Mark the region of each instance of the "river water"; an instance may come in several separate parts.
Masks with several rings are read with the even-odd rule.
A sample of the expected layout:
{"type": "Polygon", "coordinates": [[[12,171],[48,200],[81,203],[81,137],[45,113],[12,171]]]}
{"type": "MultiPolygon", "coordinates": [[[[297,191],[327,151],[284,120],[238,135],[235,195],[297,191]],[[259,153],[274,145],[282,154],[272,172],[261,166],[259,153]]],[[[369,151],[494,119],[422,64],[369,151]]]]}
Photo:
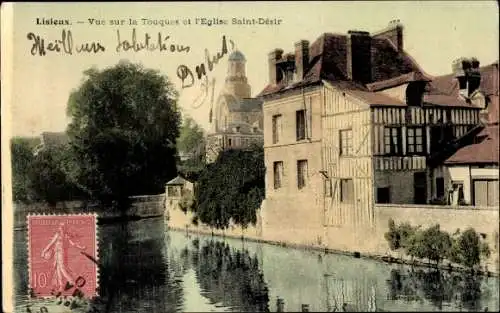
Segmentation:
{"type": "Polygon", "coordinates": [[[499,282],[498,278],[470,277],[464,275],[382,263],[375,261],[313,251],[295,249],[260,243],[168,230],[162,217],[126,223],[99,226],[100,297],[89,304],[71,310],[62,304],[50,302],[34,302],[27,297],[26,230],[22,228],[15,230],[15,294],[16,312],[124,312],[145,312],[149,313],[172,312],[259,311],[301,311],[304,306],[310,311],[482,311],[499,311],[499,282]]]}

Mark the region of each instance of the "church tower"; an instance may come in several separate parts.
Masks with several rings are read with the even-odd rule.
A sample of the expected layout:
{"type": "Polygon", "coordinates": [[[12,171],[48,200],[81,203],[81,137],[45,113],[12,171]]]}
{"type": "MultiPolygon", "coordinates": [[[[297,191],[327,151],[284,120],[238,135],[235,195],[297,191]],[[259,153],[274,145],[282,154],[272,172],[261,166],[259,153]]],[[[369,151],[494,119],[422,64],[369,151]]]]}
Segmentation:
{"type": "Polygon", "coordinates": [[[246,60],[244,55],[239,51],[237,50],[229,55],[228,62],[228,69],[226,78],[225,83],[224,93],[235,96],[237,99],[250,98],[251,94],[251,88],[247,81],[246,72],[246,60]]]}

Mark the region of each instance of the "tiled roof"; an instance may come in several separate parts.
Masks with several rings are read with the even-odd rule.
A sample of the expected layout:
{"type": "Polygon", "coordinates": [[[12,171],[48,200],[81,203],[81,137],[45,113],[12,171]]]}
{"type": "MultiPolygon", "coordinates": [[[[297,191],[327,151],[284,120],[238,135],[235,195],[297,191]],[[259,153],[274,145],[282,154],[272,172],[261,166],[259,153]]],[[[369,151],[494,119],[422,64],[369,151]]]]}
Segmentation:
{"type": "MultiPolygon", "coordinates": [[[[489,97],[490,101],[488,107],[489,123],[498,123],[499,119],[499,76],[498,61],[489,65],[481,67],[480,68],[481,79],[479,89],[484,95],[489,97]]],[[[459,97],[459,86],[458,82],[455,78],[454,74],[441,75],[443,76],[434,77],[429,85],[429,94],[436,95],[445,95],[457,98],[459,97]]]]}
{"type": "Polygon", "coordinates": [[[224,94],[219,97],[223,97],[228,106],[229,112],[253,112],[262,110],[262,100],[255,98],[250,98],[238,99],[232,95],[224,94]]]}
{"type": "Polygon", "coordinates": [[[430,104],[438,106],[455,107],[478,108],[471,104],[470,104],[456,96],[445,95],[441,94],[424,94],[424,98],[423,100],[425,104],[430,104]]]}
{"type": "Polygon", "coordinates": [[[219,131],[216,133],[207,136],[211,136],[221,134],[233,134],[254,135],[261,135],[263,134],[262,130],[257,127],[245,122],[230,122],[226,130],[223,131],[219,131]],[[239,130],[235,132],[235,130],[238,126],[239,130]],[[256,128],[254,132],[254,127],[256,127],[256,128]]]}
{"type": "Polygon", "coordinates": [[[190,182],[188,181],[182,177],[180,176],[178,176],[166,183],[166,185],[183,185],[187,182],[190,182]]]}
{"type": "Polygon", "coordinates": [[[415,71],[405,74],[386,80],[375,82],[367,85],[368,91],[377,91],[398,86],[407,83],[415,81],[427,81],[427,82],[431,81],[431,78],[424,74],[418,71],[415,71]]]}
{"type": "Polygon", "coordinates": [[[463,147],[445,161],[445,164],[472,164],[499,163],[499,125],[488,125],[476,137],[476,143],[463,147]]]}
{"type": "MultiPolygon", "coordinates": [[[[333,81],[348,80],[347,69],[347,35],[342,35],[329,33],[325,33],[313,42],[309,49],[309,65],[302,80],[286,87],[284,84],[268,84],[261,92],[258,96],[263,96],[298,87],[318,83],[323,79],[333,81]]],[[[423,72],[417,63],[404,51],[399,51],[390,40],[383,38],[375,38],[371,37],[371,42],[372,82],[382,81],[394,78],[414,71],[419,72],[423,72]]]]}

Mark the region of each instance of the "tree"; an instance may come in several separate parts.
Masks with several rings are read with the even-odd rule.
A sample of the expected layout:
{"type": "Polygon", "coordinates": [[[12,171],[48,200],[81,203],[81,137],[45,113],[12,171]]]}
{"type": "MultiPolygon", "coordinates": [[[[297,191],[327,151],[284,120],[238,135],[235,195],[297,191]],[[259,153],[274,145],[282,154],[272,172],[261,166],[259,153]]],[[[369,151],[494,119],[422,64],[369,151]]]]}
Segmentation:
{"type": "Polygon", "coordinates": [[[188,157],[184,158],[179,159],[178,171],[189,180],[197,180],[201,171],[202,171],[205,166],[205,142],[203,129],[191,118],[188,115],[184,120],[181,128],[179,137],[177,139],[177,145],[178,153],[188,157]]]}
{"type": "Polygon", "coordinates": [[[195,201],[193,209],[199,221],[214,227],[223,229],[228,227],[231,221],[245,228],[250,224],[256,224],[256,212],[259,208],[264,196],[265,184],[264,180],[265,176],[264,156],[262,147],[255,147],[251,150],[227,150],[221,153],[213,164],[209,164],[200,175],[195,193],[195,201]]]}
{"type": "Polygon", "coordinates": [[[175,141],[179,134],[180,115],[177,105],[177,94],[168,78],[151,69],[146,69],[139,65],[121,61],[116,66],[100,70],[93,68],[84,72],[84,80],[77,90],[73,91],[68,99],[67,114],[73,119],[67,128],[74,159],[78,166],[74,170],[73,176],[92,198],[108,203],[116,202],[121,209],[125,208],[128,197],[132,195],[158,193],[163,192],[164,183],[177,174],[175,157],[176,153],[175,141]]]}
{"type": "Polygon", "coordinates": [[[71,200],[75,199],[79,193],[78,189],[68,179],[62,165],[65,154],[68,151],[63,147],[58,147],[56,148],[47,148],[40,151],[34,158],[28,174],[29,187],[35,200],[41,201],[45,201],[51,205],[55,205],[58,201],[71,200]]]}
{"type": "Polygon", "coordinates": [[[486,258],[490,256],[490,251],[488,245],[484,242],[482,242],[478,233],[472,228],[468,228],[455,239],[453,243],[450,255],[450,259],[455,262],[463,265],[467,267],[472,268],[480,263],[481,255],[485,256],[486,258]]]}
{"type": "Polygon", "coordinates": [[[196,153],[204,143],[204,133],[202,128],[190,116],[186,116],[184,120],[180,129],[179,136],[177,140],[177,148],[180,153],[196,153]]]}
{"type": "Polygon", "coordinates": [[[28,138],[16,137],[11,139],[11,149],[12,171],[12,189],[14,201],[18,201],[25,202],[30,201],[33,196],[30,187],[29,175],[34,159],[33,150],[39,142],[39,138],[28,138]]]}

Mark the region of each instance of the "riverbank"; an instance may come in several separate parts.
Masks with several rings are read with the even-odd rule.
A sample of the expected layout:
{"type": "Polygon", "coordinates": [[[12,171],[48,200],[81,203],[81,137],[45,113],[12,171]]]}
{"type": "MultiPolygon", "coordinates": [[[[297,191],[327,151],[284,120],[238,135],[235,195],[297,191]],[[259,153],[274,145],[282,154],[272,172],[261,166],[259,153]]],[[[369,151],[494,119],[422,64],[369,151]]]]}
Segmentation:
{"type": "Polygon", "coordinates": [[[275,241],[252,237],[239,236],[223,233],[220,234],[211,230],[210,231],[199,229],[184,228],[168,226],[171,230],[196,234],[201,234],[214,236],[222,238],[226,237],[231,238],[239,239],[246,241],[269,244],[283,247],[287,247],[295,249],[315,251],[320,251],[326,253],[344,255],[359,258],[374,260],[382,263],[391,264],[399,264],[423,268],[436,269],[460,273],[471,273],[475,275],[490,277],[500,277],[499,273],[493,271],[477,270],[472,271],[469,269],[460,267],[450,264],[441,264],[437,265],[415,260],[412,261],[394,257],[389,255],[381,255],[366,253],[345,251],[333,249],[316,247],[312,246],[289,243],[275,241]]]}

